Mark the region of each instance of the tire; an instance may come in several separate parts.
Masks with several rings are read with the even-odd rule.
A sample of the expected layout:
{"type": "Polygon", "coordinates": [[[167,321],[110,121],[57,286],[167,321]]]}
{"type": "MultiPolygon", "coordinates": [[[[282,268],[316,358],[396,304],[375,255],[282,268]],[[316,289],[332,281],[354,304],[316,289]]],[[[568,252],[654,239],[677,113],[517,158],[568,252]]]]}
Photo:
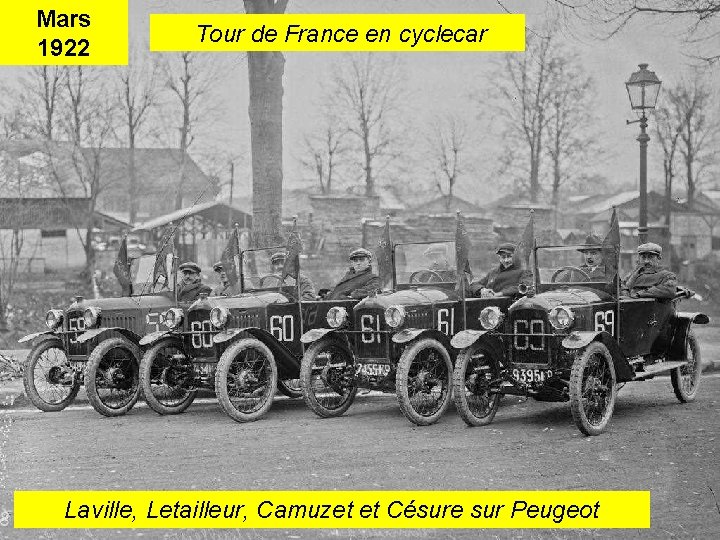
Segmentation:
{"type": "Polygon", "coordinates": [[[315,414],[323,418],[328,418],[340,416],[345,413],[355,399],[357,388],[353,375],[349,374],[347,368],[353,366],[353,358],[346,346],[336,339],[320,339],[307,349],[302,359],[300,375],[301,386],[305,403],[315,414]]]}
{"type": "Polygon", "coordinates": [[[572,415],[575,422],[580,431],[586,435],[598,435],[605,430],[613,414],[617,392],[615,371],[612,357],[606,346],[599,342],[593,342],[580,352],[572,365],[569,390],[572,415]]]}
{"type": "Polygon", "coordinates": [[[272,405],[277,386],[277,367],[270,349],[257,339],[240,339],[225,350],[220,359],[215,374],[215,389],[218,400],[224,412],[237,422],[248,422],[257,420],[263,416],[272,405]]]}
{"type": "Polygon", "coordinates": [[[140,365],[140,379],[144,397],[149,407],[159,414],[164,415],[180,414],[186,410],[194,400],[197,394],[197,390],[188,388],[188,376],[192,384],[193,370],[193,365],[184,353],[182,346],[179,342],[165,340],[155,344],[144,353],[140,365]],[[179,359],[180,354],[183,358],[179,359]]]}
{"type": "Polygon", "coordinates": [[[443,415],[451,400],[453,367],[450,356],[445,347],[435,339],[422,339],[412,344],[404,350],[398,363],[396,375],[396,394],[402,412],[409,420],[417,425],[429,425],[434,423],[443,415]],[[425,399],[417,399],[423,395],[431,396],[429,400],[425,399]],[[434,393],[438,396],[433,398],[434,393]]]}
{"type": "Polygon", "coordinates": [[[45,412],[58,412],[67,407],[75,398],[80,388],[80,379],[72,371],[61,341],[53,339],[45,339],[34,346],[25,360],[23,374],[23,381],[26,394],[35,407],[45,412]],[[67,374],[71,377],[68,381],[67,374]]]}
{"type": "Polygon", "coordinates": [[[458,412],[468,426],[482,426],[490,424],[493,420],[498,409],[502,394],[490,394],[490,381],[499,379],[500,375],[498,362],[488,351],[477,344],[473,344],[458,354],[453,375],[453,400],[458,412]]]}
{"type": "Polygon", "coordinates": [[[277,388],[279,392],[292,399],[297,399],[303,397],[300,379],[288,379],[282,380],[278,379],[277,388]]]}
{"type": "Polygon", "coordinates": [[[85,385],[88,399],[95,410],[104,416],[113,417],[124,415],[134,406],[140,395],[139,367],[141,354],[139,347],[125,338],[119,337],[107,338],[94,348],[89,357],[85,373],[85,385]]]}
{"type": "Polygon", "coordinates": [[[685,366],[680,367],[671,371],[671,381],[674,392],[677,398],[680,402],[685,403],[694,401],[699,387],[702,369],[702,364],[700,350],[698,342],[694,332],[690,331],[687,337],[685,355],[685,359],[689,363],[685,366]]]}

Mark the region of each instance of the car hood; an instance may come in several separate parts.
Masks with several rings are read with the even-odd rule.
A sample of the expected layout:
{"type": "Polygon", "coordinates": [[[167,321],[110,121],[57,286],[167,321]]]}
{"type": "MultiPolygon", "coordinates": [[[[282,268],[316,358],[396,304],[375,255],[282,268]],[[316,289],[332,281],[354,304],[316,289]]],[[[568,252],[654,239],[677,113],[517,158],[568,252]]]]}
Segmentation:
{"type": "Polygon", "coordinates": [[[427,288],[429,289],[411,289],[382,294],[365,298],[356,305],[355,309],[381,308],[384,309],[392,305],[426,305],[440,302],[456,300],[456,296],[448,291],[427,288]]]}
{"type": "Polygon", "coordinates": [[[230,297],[226,297],[208,298],[205,302],[199,301],[194,304],[190,309],[202,309],[200,308],[210,309],[216,306],[223,306],[229,309],[246,309],[261,308],[271,304],[285,304],[291,302],[286,296],[277,292],[264,292],[260,293],[253,293],[230,297]]]}
{"type": "Polygon", "coordinates": [[[583,306],[595,303],[607,301],[613,299],[610,295],[601,291],[577,288],[570,288],[566,289],[558,290],[544,292],[531,297],[524,297],[515,302],[509,309],[509,313],[521,309],[540,309],[548,311],[559,305],[572,306],[583,306]]]}
{"type": "Polygon", "coordinates": [[[162,295],[150,295],[146,296],[93,299],[85,299],[80,302],[74,301],[65,311],[82,311],[89,307],[96,307],[101,309],[101,311],[115,311],[139,309],[169,308],[175,304],[172,299],[162,295]]]}

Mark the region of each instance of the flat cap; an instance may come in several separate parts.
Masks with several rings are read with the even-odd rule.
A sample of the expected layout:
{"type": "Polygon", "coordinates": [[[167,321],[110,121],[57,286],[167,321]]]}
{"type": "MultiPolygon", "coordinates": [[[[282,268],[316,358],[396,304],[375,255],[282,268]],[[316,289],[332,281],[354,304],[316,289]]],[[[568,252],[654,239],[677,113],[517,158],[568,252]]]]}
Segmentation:
{"type": "Polygon", "coordinates": [[[353,259],[368,258],[372,258],[372,252],[364,248],[357,248],[350,253],[348,258],[351,260],[353,259]]]}
{"type": "Polygon", "coordinates": [[[638,246],[637,251],[638,254],[647,253],[657,254],[660,258],[662,255],[662,247],[656,243],[648,242],[650,243],[645,243],[638,246]]]}
{"type": "Polygon", "coordinates": [[[578,251],[582,252],[589,251],[599,251],[602,249],[602,245],[603,241],[599,236],[593,234],[589,234],[586,238],[585,242],[583,247],[578,248],[578,251]]]}
{"type": "Polygon", "coordinates": [[[434,254],[447,256],[447,250],[445,244],[433,244],[427,247],[424,253],[425,256],[429,256],[434,254]]]}
{"type": "Polygon", "coordinates": [[[224,267],[222,261],[216,261],[218,262],[214,263],[213,268],[214,271],[219,272],[224,270],[224,267]]]}
{"type": "Polygon", "coordinates": [[[516,249],[516,245],[510,242],[505,242],[500,244],[496,250],[496,254],[501,254],[499,253],[503,252],[509,253],[513,255],[516,249]]]}
{"type": "Polygon", "coordinates": [[[183,263],[178,267],[181,272],[186,271],[190,271],[196,273],[200,273],[201,269],[199,265],[194,262],[190,261],[183,263]]]}
{"type": "Polygon", "coordinates": [[[283,261],[287,260],[286,259],[286,253],[284,252],[277,252],[271,255],[271,263],[275,263],[283,261]]]}

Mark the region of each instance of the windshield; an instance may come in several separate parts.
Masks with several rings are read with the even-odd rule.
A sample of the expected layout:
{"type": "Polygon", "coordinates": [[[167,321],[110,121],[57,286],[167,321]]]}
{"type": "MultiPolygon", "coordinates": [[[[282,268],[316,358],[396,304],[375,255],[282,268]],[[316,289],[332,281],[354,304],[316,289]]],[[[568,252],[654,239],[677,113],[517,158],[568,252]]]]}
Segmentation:
{"type": "Polygon", "coordinates": [[[554,283],[586,285],[590,283],[597,284],[611,284],[617,273],[617,263],[614,253],[599,245],[594,247],[582,246],[538,247],[536,251],[536,263],[540,284],[549,284],[554,283]]]}
{"type": "Polygon", "coordinates": [[[286,251],[284,246],[243,251],[241,256],[243,268],[243,291],[273,290],[277,290],[280,285],[280,280],[286,251]]]}
{"type": "Polygon", "coordinates": [[[394,256],[397,285],[410,284],[416,285],[426,283],[454,283],[456,279],[456,264],[455,243],[451,241],[441,242],[410,244],[399,244],[395,246],[394,256]]]}
{"type": "Polygon", "coordinates": [[[162,277],[153,287],[152,283],[155,264],[156,259],[156,255],[143,255],[137,258],[131,259],[131,274],[133,282],[133,296],[138,296],[167,291],[174,291],[174,277],[172,269],[173,257],[169,252],[166,256],[166,266],[168,277],[167,283],[162,277]]]}

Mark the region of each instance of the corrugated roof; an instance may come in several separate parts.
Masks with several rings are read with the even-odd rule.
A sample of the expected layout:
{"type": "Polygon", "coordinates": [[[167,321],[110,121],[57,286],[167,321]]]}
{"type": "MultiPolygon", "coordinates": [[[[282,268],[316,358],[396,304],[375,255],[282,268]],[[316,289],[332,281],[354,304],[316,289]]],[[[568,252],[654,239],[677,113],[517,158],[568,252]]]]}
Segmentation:
{"type": "Polygon", "coordinates": [[[251,213],[235,205],[231,206],[223,202],[212,201],[204,203],[197,204],[190,207],[181,209],[155,218],[139,224],[132,231],[147,231],[162,227],[174,222],[180,221],[192,216],[200,215],[209,219],[215,219],[220,223],[224,225],[228,223],[228,211],[233,213],[231,220],[242,224],[243,218],[247,219],[251,219],[251,213]]]}

